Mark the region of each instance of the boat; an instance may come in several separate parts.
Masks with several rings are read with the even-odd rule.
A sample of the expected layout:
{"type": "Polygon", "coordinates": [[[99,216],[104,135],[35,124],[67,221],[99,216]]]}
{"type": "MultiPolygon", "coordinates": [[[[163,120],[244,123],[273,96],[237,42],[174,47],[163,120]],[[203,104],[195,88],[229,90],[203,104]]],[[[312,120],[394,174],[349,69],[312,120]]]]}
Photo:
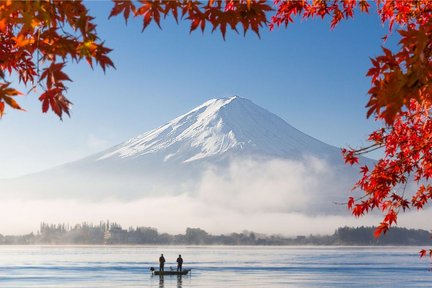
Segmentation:
{"type": "Polygon", "coordinates": [[[190,269],[183,269],[182,271],[172,270],[166,270],[162,271],[156,270],[153,267],[149,269],[151,271],[153,275],[165,276],[166,275],[186,275],[192,270],[190,269]]]}

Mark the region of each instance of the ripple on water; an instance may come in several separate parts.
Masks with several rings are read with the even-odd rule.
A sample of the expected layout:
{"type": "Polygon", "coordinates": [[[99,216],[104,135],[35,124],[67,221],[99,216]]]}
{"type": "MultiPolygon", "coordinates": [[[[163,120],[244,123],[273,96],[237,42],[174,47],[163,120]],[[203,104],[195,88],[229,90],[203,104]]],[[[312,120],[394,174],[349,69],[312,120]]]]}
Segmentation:
{"type": "Polygon", "coordinates": [[[432,287],[432,273],[428,271],[429,263],[418,258],[417,247],[283,247],[153,247],[108,247],[104,246],[86,247],[72,246],[68,247],[2,246],[0,250],[0,287],[16,288],[37,287],[139,287],[177,288],[200,287],[363,287],[371,286],[380,287],[432,287]],[[168,260],[166,268],[175,267],[175,258],[180,252],[185,258],[185,267],[192,267],[192,275],[183,277],[171,276],[160,277],[151,275],[148,269],[152,266],[158,266],[155,262],[162,251],[168,260]]]}

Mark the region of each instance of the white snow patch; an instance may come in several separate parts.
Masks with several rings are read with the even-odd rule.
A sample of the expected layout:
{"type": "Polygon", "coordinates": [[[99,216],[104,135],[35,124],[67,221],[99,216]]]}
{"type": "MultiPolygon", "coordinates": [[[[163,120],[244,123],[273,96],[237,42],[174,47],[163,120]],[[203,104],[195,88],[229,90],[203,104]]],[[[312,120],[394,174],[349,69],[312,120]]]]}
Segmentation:
{"type": "Polygon", "coordinates": [[[340,153],[338,149],[317,140],[297,130],[277,116],[254,104],[248,100],[236,96],[232,97],[210,100],[187,113],[180,116],[160,127],[136,137],[106,152],[97,160],[103,160],[117,157],[122,158],[137,157],[149,154],[159,155],[164,162],[172,161],[185,163],[220,155],[238,149],[251,154],[258,154],[271,155],[279,157],[289,157],[295,155],[310,154],[314,155],[331,154],[340,157],[340,153]]]}

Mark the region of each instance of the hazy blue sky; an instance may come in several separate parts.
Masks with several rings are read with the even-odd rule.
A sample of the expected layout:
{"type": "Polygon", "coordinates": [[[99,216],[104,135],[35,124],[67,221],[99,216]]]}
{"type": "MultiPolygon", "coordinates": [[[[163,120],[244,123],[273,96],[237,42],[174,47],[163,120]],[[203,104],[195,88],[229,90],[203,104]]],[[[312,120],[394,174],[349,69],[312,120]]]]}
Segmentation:
{"type": "Polygon", "coordinates": [[[108,2],[87,2],[97,19],[99,36],[106,41],[106,45],[114,49],[111,56],[117,68],[109,70],[105,75],[99,68],[93,71],[84,63],[71,65],[68,69],[69,75],[74,81],[70,86],[68,95],[74,105],[71,118],[65,118],[62,123],[54,114],[43,115],[36,94],[22,98],[20,102],[29,112],[9,111],[0,122],[0,177],[11,177],[44,169],[83,157],[114,145],[156,127],[189,110],[209,99],[237,95],[248,99],[276,114],[298,129],[312,136],[335,146],[361,145],[368,134],[376,125],[373,121],[365,119],[365,106],[369,81],[365,76],[370,64],[369,57],[378,55],[381,45],[390,46],[381,39],[387,32],[376,15],[359,15],[353,20],[343,22],[332,31],[327,21],[316,20],[298,21],[286,29],[282,28],[269,32],[263,29],[261,39],[249,32],[246,37],[229,32],[225,42],[219,33],[189,33],[188,22],[182,22],[178,25],[171,19],[163,22],[161,31],[153,25],[141,34],[141,20],[133,20],[126,26],[122,18],[106,19],[112,4],[108,2]]]}

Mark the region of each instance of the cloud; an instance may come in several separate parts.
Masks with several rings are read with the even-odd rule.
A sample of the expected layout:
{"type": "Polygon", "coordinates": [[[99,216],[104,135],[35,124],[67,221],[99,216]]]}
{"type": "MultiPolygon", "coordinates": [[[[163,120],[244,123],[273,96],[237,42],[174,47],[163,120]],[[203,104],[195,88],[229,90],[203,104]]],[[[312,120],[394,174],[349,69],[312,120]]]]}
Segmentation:
{"type": "MultiPolygon", "coordinates": [[[[56,223],[61,222],[73,224],[85,221],[96,223],[102,220],[117,221],[125,227],[132,226],[148,226],[157,227],[160,231],[172,233],[183,233],[187,227],[199,227],[213,233],[227,233],[248,230],[264,233],[289,235],[310,234],[331,234],[337,227],[362,223],[352,217],[345,207],[333,203],[346,201],[350,187],[355,180],[342,180],[337,169],[322,159],[308,156],[297,160],[265,159],[236,159],[227,165],[211,166],[196,173],[196,178],[180,183],[167,179],[163,181],[153,179],[154,185],[150,185],[148,190],[136,187],[137,181],[149,183],[151,179],[121,179],[114,176],[100,179],[88,173],[82,173],[84,178],[76,179],[72,178],[65,184],[62,176],[54,177],[41,181],[40,190],[32,194],[19,197],[14,193],[2,199],[3,208],[0,212],[1,233],[25,233],[36,230],[40,222],[56,223]],[[130,193],[134,188],[145,193],[130,193]],[[66,195],[66,188],[75,193],[66,195]],[[51,186],[54,192],[47,192],[51,186]]],[[[28,190],[35,192],[34,185],[28,190]]],[[[378,223],[378,219],[374,220],[369,224],[378,223]]]]}
{"type": "Polygon", "coordinates": [[[278,159],[262,161],[251,159],[233,161],[227,169],[214,167],[205,171],[197,188],[197,197],[206,203],[228,208],[246,213],[264,212],[271,213],[295,213],[307,212],[314,214],[328,213],[337,208],[332,200],[345,198],[343,192],[349,190],[349,186],[344,185],[332,180],[335,176],[330,166],[324,161],[314,157],[307,157],[299,161],[278,159]]]}

